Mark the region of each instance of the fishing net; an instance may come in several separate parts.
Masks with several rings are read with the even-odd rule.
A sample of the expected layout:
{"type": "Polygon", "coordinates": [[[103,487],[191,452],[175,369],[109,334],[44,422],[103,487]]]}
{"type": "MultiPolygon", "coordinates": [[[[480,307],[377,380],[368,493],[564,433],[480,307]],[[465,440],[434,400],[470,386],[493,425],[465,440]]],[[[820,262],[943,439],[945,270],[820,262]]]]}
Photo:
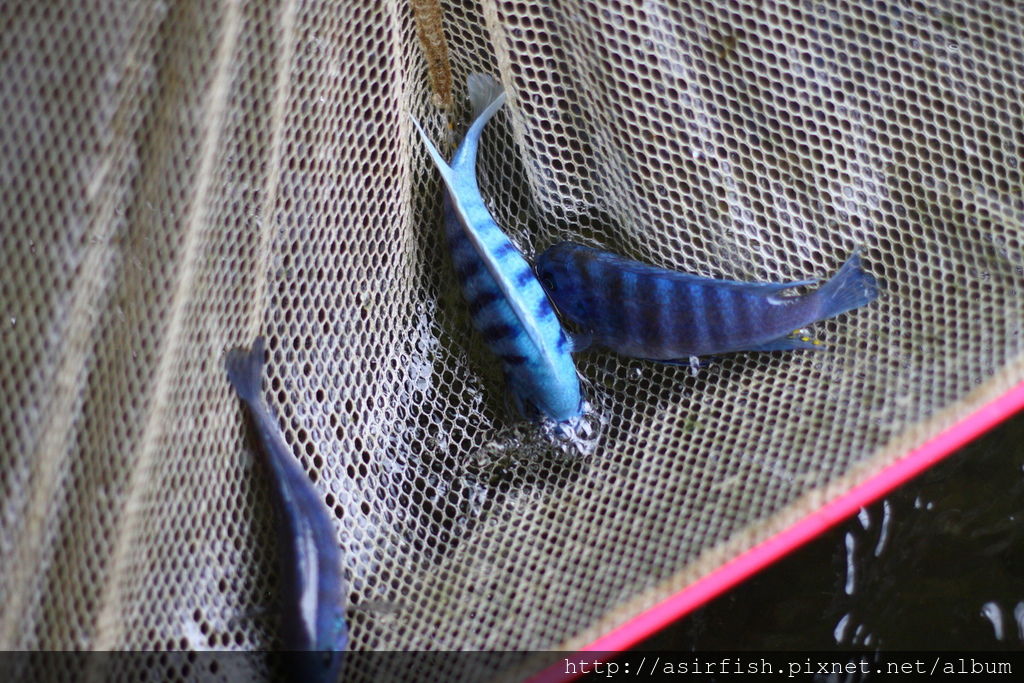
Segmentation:
{"type": "MultiPolygon", "coordinates": [[[[1021,156],[1024,152],[1024,17],[1013,3],[959,2],[560,2],[383,2],[25,2],[9,5],[0,37],[0,255],[2,434],[0,461],[0,647],[20,649],[258,649],[279,646],[277,554],[267,479],[223,370],[224,349],[268,337],[265,389],[290,445],[334,513],[346,564],[353,649],[546,650],[582,646],[840,495],[1024,378],[1021,156]],[[448,154],[465,129],[467,74],[492,73],[504,83],[510,100],[485,131],[479,169],[481,188],[499,222],[530,258],[557,240],[579,240],[643,261],[707,276],[776,281],[830,276],[856,247],[884,291],[874,304],[813,328],[828,351],[734,355],[697,372],[593,351],[576,357],[592,411],[573,438],[559,440],[508,412],[498,365],[470,326],[440,227],[441,183],[408,119],[415,114],[448,154]]],[[[469,680],[485,674],[476,660],[380,661],[346,671],[360,681],[395,675],[469,680]]]]}

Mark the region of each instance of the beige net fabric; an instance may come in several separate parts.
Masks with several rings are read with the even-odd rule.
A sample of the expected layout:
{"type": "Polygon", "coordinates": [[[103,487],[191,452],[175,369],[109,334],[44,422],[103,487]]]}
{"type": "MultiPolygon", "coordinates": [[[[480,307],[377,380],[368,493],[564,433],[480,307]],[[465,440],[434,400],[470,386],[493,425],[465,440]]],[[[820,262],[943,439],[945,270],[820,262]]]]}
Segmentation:
{"type": "MultiPolygon", "coordinates": [[[[266,334],[271,354],[264,385],[295,452],[334,511],[352,590],[351,641],[355,649],[549,649],[582,645],[806,514],[1024,378],[1022,359],[1024,17],[1013,3],[773,3],[466,2],[442,6],[457,118],[466,116],[465,75],[478,70],[501,78],[510,101],[485,132],[480,183],[497,219],[530,257],[561,238],[585,241],[644,261],[709,276],[780,281],[830,275],[857,245],[884,291],[877,303],[815,328],[831,351],[736,355],[698,373],[592,351],[577,358],[594,418],[575,444],[557,444],[507,413],[497,365],[471,328],[441,236],[439,180],[408,120],[414,113],[449,152],[463,128],[450,133],[406,2],[23,2],[7,7],[0,42],[0,324],[2,328],[0,431],[0,647],[22,649],[246,649],[275,647],[278,578],[267,482],[223,373],[223,350],[266,334]]],[[[454,662],[431,676],[472,679],[482,672],[454,662]]],[[[348,671],[370,681],[388,671],[348,671]]]]}

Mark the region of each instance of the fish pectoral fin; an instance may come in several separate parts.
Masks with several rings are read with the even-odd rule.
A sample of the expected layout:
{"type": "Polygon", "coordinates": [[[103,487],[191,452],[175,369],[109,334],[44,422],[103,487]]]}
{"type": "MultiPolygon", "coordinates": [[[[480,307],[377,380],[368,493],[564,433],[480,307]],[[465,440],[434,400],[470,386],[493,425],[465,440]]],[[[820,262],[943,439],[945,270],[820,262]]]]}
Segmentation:
{"type": "Polygon", "coordinates": [[[820,342],[805,336],[795,337],[787,335],[747,349],[750,351],[772,351],[804,349],[821,350],[826,347],[820,342]]]}
{"type": "Polygon", "coordinates": [[[590,332],[583,331],[572,333],[567,332],[565,333],[570,343],[570,353],[576,353],[584,351],[592,345],[593,341],[593,334],[590,332]]]}

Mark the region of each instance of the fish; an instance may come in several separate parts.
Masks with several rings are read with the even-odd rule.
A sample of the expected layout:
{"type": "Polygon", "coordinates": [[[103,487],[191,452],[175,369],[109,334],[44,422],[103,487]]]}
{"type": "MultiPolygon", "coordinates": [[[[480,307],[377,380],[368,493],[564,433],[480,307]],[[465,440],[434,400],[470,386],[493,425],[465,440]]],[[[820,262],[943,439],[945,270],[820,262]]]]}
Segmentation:
{"type": "Polygon", "coordinates": [[[471,74],[466,81],[473,112],[473,121],[449,163],[441,155],[417,119],[412,120],[445,184],[443,211],[447,244],[474,327],[500,361],[507,386],[519,413],[530,420],[549,419],[562,424],[581,415],[583,406],[579,377],[572,356],[571,340],[565,333],[544,290],[524,256],[497,224],[484,202],[476,178],[476,160],[482,132],[486,124],[505,102],[505,94],[499,82],[484,74],[471,74]]]}
{"type": "Polygon", "coordinates": [[[817,279],[778,283],[737,281],[707,278],[633,261],[619,255],[572,242],[562,242],[549,247],[537,259],[536,266],[539,279],[561,314],[581,328],[574,345],[581,350],[594,343],[626,356],[694,367],[698,357],[745,351],[769,351],[822,348],[820,342],[791,334],[795,331],[867,304],[879,296],[876,278],[863,270],[860,255],[856,251],[831,279],[814,291],[798,295],[792,289],[818,284],[817,279]]]}
{"type": "Polygon", "coordinates": [[[278,520],[278,532],[283,590],[282,636],[286,650],[309,652],[292,661],[303,669],[303,679],[330,682],[337,681],[342,671],[344,654],[348,643],[348,631],[345,613],[347,586],[342,573],[342,560],[333,525],[332,514],[287,445],[277,421],[261,392],[261,377],[264,361],[264,338],[258,337],[250,349],[233,349],[225,355],[225,368],[231,385],[245,406],[258,435],[263,456],[272,481],[271,489],[278,520]]]}

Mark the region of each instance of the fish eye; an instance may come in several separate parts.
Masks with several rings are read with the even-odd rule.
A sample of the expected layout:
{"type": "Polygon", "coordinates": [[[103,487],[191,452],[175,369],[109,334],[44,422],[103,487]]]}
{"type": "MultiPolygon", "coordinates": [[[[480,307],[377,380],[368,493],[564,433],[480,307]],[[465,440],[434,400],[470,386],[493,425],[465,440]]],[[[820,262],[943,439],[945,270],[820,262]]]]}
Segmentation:
{"type": "Polygon", "coordinates": [[[557,291],[556,283],[554,277],[550,273],[546,272],[541,272],[539,278],[542,284],[547,290],[552,291],[557,291]]]}

